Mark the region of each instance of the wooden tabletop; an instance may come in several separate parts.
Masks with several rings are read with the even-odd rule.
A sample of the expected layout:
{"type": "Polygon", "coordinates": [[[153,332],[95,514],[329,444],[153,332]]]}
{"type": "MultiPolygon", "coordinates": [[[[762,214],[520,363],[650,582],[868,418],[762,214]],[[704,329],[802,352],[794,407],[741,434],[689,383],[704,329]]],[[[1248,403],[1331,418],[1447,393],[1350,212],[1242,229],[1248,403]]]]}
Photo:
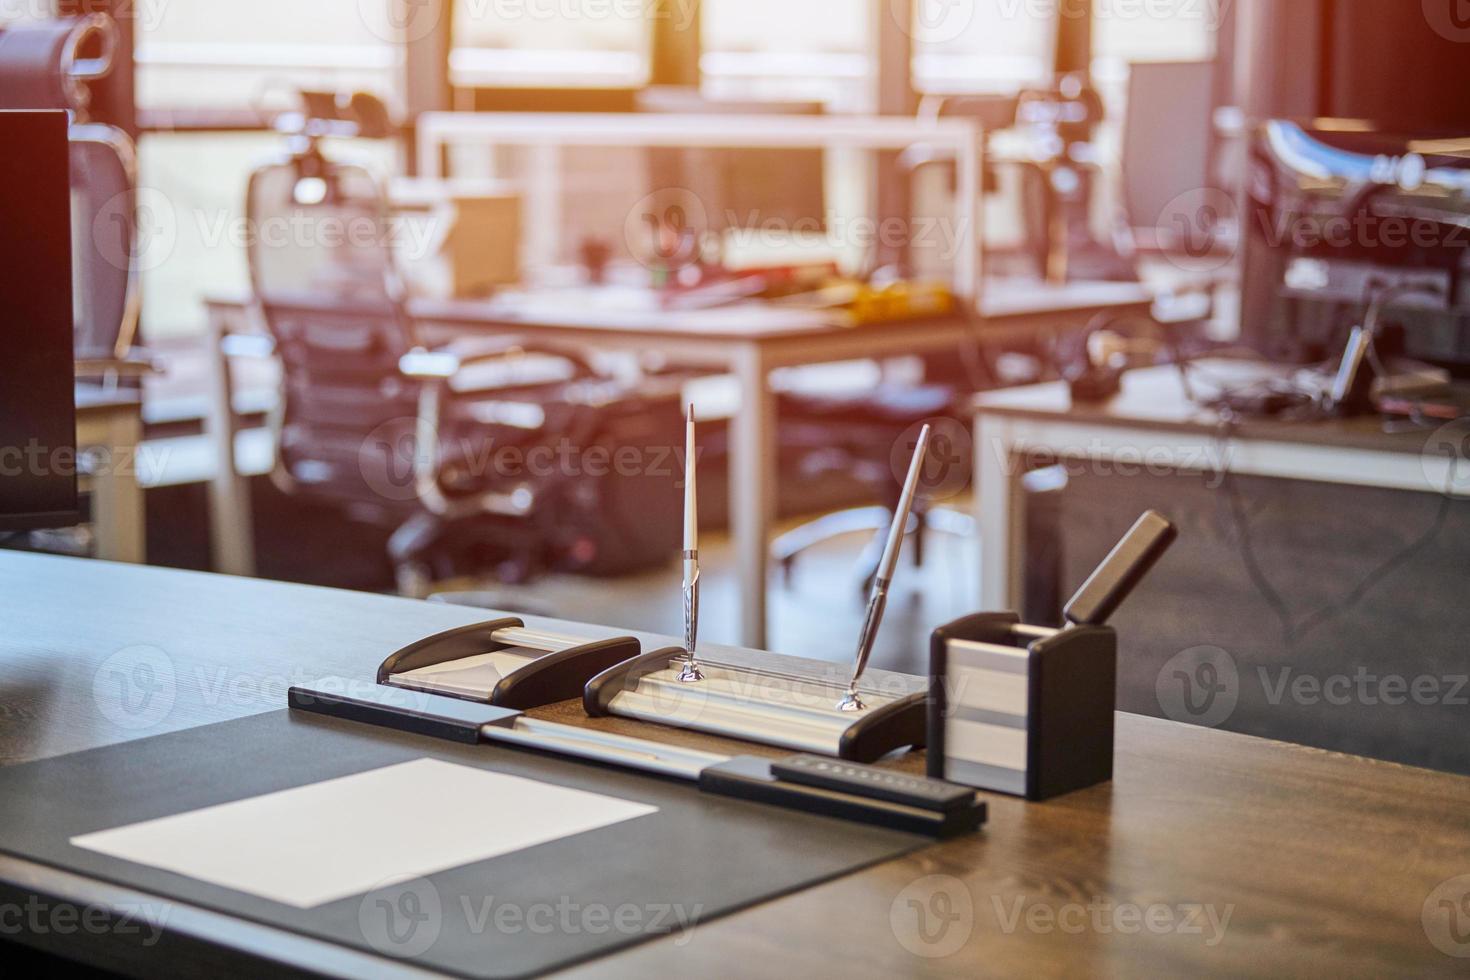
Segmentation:
{"type": "MultiPolygon", "coordinates": [[[[1124,377],[1120,394],[1101,402],[1074,402],[1065,382],[1054,382],[984,393],[974,399],[976,410],[985,414],[1044,420],[1060,418],[1107,426],[1138,426],[1195,436],[1221,433],[1222,415],[1190,399],[1177,366],[1162,366],[1129,371],[1124,377]]],[[[1382,418],[1371,415],[1352,419],[1296,420],[1285,418],[1239,418],[1230,431],[1235,438],[1334,446],[1419,455],[1436,429],[1385,432],[1382,418]]],[[[1196,362],[1189,377],[1197,395],[1205,396],[1223,389],[1287,377],[1299,370],[1250,360],[1207,359],[1196,362]]]]}
{"type": "MultiPolygon", "coordinates": [[[[1038,805],[990,795],[991,823],[978,835],[927,847],[916,854],[695,927],[692,933],[653,940],[571,972],[587,976],[709,975],[1068,976],[1117,975],[1313,976],[1466,975],[1470,939],[1470,779],[1129,715],[1119,715],[1115,782],[1038,805]]],[[[392,649],[430,632],[487,618],[483,612],[378,596],[81,560],[0,553],[0,593],[6,596],[0,658],[0,760],[13,763],[281,708],[286,686],[328,674],[368,676],[392,649]],[[173,684],[166,711],[130,715],[117,702],[115,668],[142,658],[173,684]]],[[[738,744],[623,720],[606,720],[596,726],[726,752],[738,744]]],[[[47,871],[3,859],[0,886],[46,887],[47,871]]],[[[591,724],[568,702],[537,713],[577,724],[591,724]]],[[[279,955],[310,959],[322,952],[282,936],[279,955]]],[[[148,969],[159,976],[180,968],[158,952],[148,969]]],[[[597,627],[531,621],[567,632],[600,635],[597,627]]],[[[922,754],[885,764],[921,772],[922,754]]]]}

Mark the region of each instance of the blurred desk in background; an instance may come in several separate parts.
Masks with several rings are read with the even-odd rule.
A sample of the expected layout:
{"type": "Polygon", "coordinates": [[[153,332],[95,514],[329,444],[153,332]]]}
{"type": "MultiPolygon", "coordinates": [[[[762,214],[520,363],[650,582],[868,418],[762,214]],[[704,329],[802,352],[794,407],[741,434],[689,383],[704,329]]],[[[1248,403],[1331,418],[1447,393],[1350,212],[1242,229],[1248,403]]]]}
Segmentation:
{"type": "MultiPolygon", "coordinates": [[[[1066,383],[1050,383],[983,394],[977,397],[975,480],[981,559],[981,606],[989,610],[1019,609],[1025,566],[1025,495],[1020,484],[1028,469],[1054,461],[1105,467],[1124,477],[1129,470],[1211,472],[1470,497],[1470,466],[1454,467],[1466,450],[1458,446],[1436,447],[1436,428],[1386,433],[1378,415],[1342,420],[1239,419],[1227,427],[1219,412],[1198,405],[1188,397],[1177,366],[1133,370],[1124,377],[1122,392],[1106,402],[1073,404],[1066,383]]],[[[1206,360],[1196,365],[1224,383],[1241,386],[1283,373],[1284,368],[1256,362],[1206,360]]]]}
{"type": "MultiPolygon", "coordinates": [[[[1035,282],[989,283],[977,318],[946,317],[844,326],[827,314],[754,301],[698,310],[667,310],[650,301],[643,308],[623,296],[618,302],[598,303],[599,290],[587,288],[510,293],[486,300],[413,300],[407,310],[418,325],[461,333],[513,334],[610,351],[658,352],[674,363],[726,371],[737,379],[741,404],[731,424],[731,475],[732,534],[738,558],[741,602],[740,634],[729,639],[754,648],[765,646],[768,548],[776,498],[775,400],[767,380],[772,371],[781,368],[959,350],[962,345],[1076,330],[1100,313],[1148,313],[1153,297],[1144,286],[1122,283],[1075,283],[1053,286],[1035,282]]],[[[235,426],[229,368],[222,341],[229,335],[255,331],[244,297],[220,297],[207,300],[214,405],[208,423],[219,461],[211,489],[211,525],[215,570],[235,574],[254,574],[248,491],[234,464],[235,426]]]]}

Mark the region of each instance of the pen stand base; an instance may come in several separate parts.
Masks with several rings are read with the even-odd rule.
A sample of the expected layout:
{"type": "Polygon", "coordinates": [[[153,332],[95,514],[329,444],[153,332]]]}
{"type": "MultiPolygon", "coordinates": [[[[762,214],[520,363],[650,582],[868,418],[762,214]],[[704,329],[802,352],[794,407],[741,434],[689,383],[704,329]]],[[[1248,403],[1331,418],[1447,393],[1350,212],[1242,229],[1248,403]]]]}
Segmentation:
{"type": "Polygon", "coordinates": [[[508,618],[449,630],[416,642],[394,653],[381,664],[376,678],[379,684],[479,702],[521,711],[582,696],[586,683],[594,676],[641,653],[639,640],[629,637],[589,640],[528,629],[520,619],[508,618]]]}
{"type": "Polygon", "coordinates": [[[1062,631],[1022,624],[1014,614],[979,614],[936,629],[931,640],[928,757],[928,776],[1038,801],[1111,780],[1113,768],[1117,644],[1115,631],[1108,627],[1078,626],[1062,631]]]}
{"type": "Polygon", "coordinates": [[[921,692],[899,697],[863,690],[864,711],[843,711],[837,708],[847,689],[815,679],[701,661],[704,679],[697,683],[680,682],[684,653],[676,648],[648,653],[596,676],[586,687],[583,706],[592,717],[613,715],[859,762],[872,762],[901,747],[924,747],[927,694],[921,692]]]}

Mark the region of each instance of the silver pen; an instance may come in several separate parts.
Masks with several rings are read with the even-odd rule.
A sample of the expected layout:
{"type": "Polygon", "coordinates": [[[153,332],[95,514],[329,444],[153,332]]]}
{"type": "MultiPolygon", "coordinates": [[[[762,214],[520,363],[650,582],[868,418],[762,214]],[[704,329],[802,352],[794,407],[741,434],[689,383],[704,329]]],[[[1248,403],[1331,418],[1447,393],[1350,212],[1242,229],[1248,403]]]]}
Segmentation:
{"type": "Polygon", "coordinates": [[[865,710],[866,706],[858,696],[858,684],[867,667],[885,612],[888,590],[895,573],[927,451],[931,428],[927,424],[920,434],[898,506],[895,511],[887,542],[875,579],[858,645],[855,671],[847,692],[836,708],[848,712],[865,710]]]}
{"type": "Polygon", "coordinates": [[[689,405],[686,430],[685,487],[683,549],[683,597],[685,636],[685,660],[678,680],[688,683],[704,680],[696,655],[699,611],[699,587],[700,571],[699,564],[696,465],[696,435],[693,405],[689,405]]]}

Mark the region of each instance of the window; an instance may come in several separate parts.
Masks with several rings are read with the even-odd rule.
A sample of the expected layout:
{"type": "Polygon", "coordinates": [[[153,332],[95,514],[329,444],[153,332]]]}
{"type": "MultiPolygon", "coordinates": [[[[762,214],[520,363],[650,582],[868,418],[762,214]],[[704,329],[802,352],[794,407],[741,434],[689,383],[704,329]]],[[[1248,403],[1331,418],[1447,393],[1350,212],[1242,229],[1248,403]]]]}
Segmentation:
{"type": "MultiPolygon", "coordinates": [[[[398,32],[388,20],[389,0],[250,0],[195,0],[161,3],[136,0],[137,103],[141,109],[271,111],[295,106],[294,92],[301,87],[372,91],[393,105],[398,101],[400,52],[398,32]]],[[[246,182],[254,165],[281,148],[281,137],[269,132],[205,133],[149,131],[140,138],[140,248],[146,340],[151,343],[199,332],[203,325],[202,299],[210,293],[241,291],[248,281],[243,250],[238,245],[246,182]]],[[[368,145],[351,151],[374,154],[380,171],[391,172],[393,148],[368,145]]]]}
{"type": "Polygon", "coordinates": [[[389,23],[389,0],[249,0],[194,0],[174,3],[137,3],[137,101],[140,108],[236,108],[279,109],[293,105],[292,92],[301,87],[370,91],[392,101],[400,59],[397,30],[389,23]]]}
{"type": "Polygon", "coordinates": [[[1054,20],[1064,0],[998,0],[982,3],[956,3],[951,0],[916,0],[913,34],[915,51],[913,66],[914,87],[922,94],[1011,93],[1025,86],[1046,84],[1051,73],[1054,20]]]}
{"type": "Polygon", "coordinates": [[[701,68],[707,93],[715,98],[787,99],[825,102],[834,111],[866,110],[870,86],[869,50],[875,0],[704,0],[701,68]]]}
{"type": "MultiPolygon", "coordinates": [[[[646,84],[649,74],[649,23],[655,0],[453,0],[455,48],[450,61],[451,83],[457,87],[631,87],[646,84]]],[[[690,0],[677,0],[669,16],[693,17],[690,0]]]]}

